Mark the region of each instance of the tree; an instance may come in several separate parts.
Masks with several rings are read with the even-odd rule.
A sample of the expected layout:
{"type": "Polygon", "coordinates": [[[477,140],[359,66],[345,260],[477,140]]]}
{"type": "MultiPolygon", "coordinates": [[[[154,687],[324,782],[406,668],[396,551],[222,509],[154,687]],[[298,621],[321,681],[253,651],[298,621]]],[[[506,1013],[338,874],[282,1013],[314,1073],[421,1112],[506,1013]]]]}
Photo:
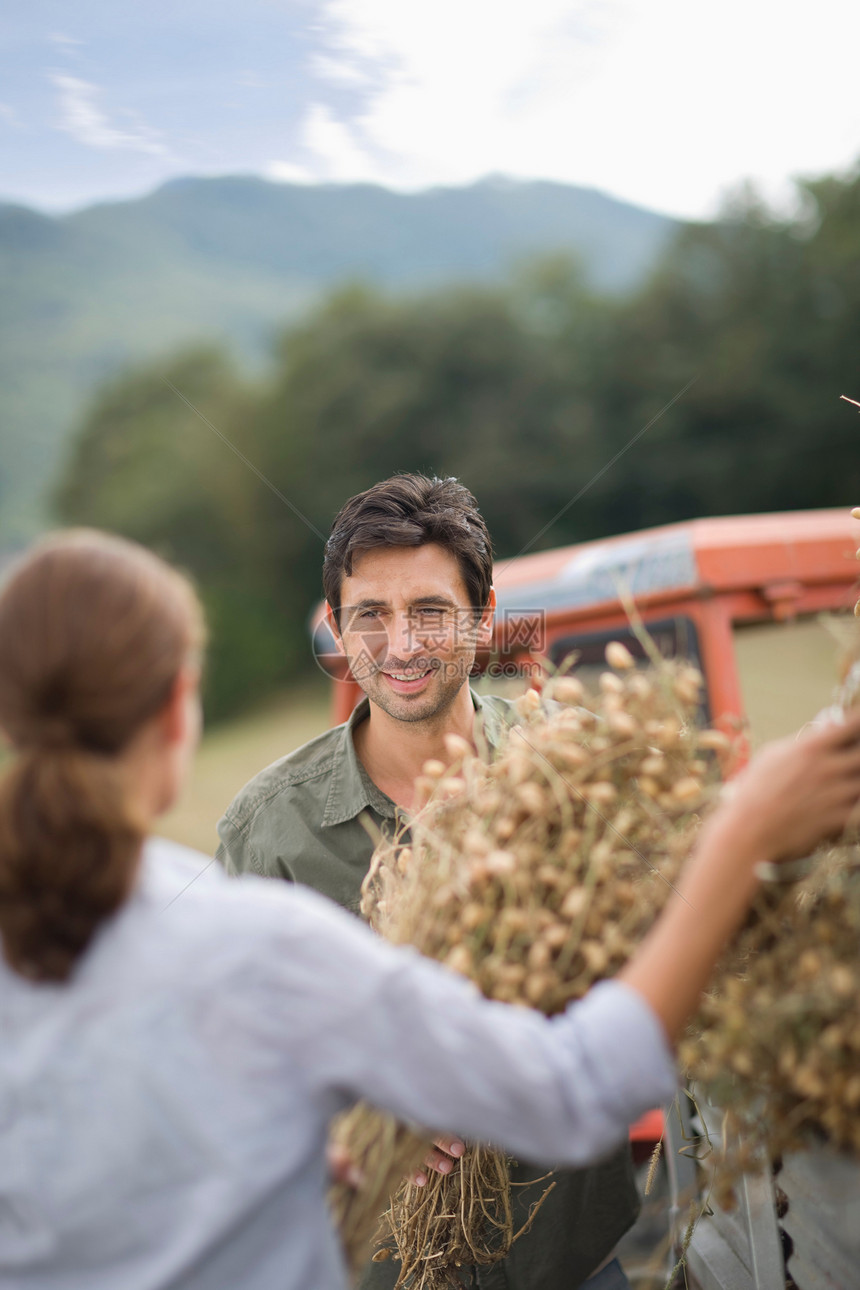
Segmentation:
{"type": "Polygon", "coordinates": [[[236,709],[310,663],[306,617],[319,596],[324,539],[346,498],[400,469],[458,476],[476,493],[502,560],[519,553],[701,515],[849,504],[860,499],[860,458],[853,448],[857,426],[840,393],[860,397],[856,363],[860,316],[860,179],[830,179],[802,185],[803,218],[777,220],[751,190],[740,195],[717,222],[682,228],[650,281],[631,299],[600,299],[575,264],[558,256],[518,270],[503,287],[460,287],[396,298],[362,286],[343,287],[280,336],[268,377],[244,383],[220,351],[192,350],[163,365],[132,371],[100,392],[81,428],[56,498],[63,519],[100,525],[138,538],[189,568],[199,580],[212,621],[211,711],[217,716],[236,709]]]}
{"type": "Polygon", "coordinates": [[[216,718],[265,693],[289,672],[284,643],[284,614],[260,571],[260,553],[266,542],[257,522],[262,484],[226,443],[243,444],[251,399],[226,356],[215,349],[189,350],[169,363],[134,370],[106,386],[95,399],[79,431],[54,496],[55,510],[64,522],[102,527],[141,542],[187,570],[199,585],[212,635],[206,689],[207,711],[216,718]]]}

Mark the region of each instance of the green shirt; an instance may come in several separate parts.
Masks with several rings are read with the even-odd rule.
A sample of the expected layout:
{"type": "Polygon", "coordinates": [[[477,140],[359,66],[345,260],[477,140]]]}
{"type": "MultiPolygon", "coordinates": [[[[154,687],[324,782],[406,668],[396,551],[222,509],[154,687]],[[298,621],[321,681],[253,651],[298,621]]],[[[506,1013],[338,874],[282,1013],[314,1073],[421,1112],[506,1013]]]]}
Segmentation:
{"type": "MultiPolygon", "coordinates": [[[[360,702],[346,724],[331,729],[263,770],[241,790],[217,825],[221,842],[216,855],[230,874],[249,872],[306,884],[357,913],[361,887],[374,847],[374,834],[389,833],[406,820],[396,805],[372,782],[356,754],[352,731],[370,712],[367,698],[360,702]]],[[[473,1270],[471,1284],[483,1290],[575,1290],[603,1260],[635,1219],[639,1207],[629,1149],[625,1146],[599,1165],[587,1169],[555,1171],[555,1187],[541,1209],[530,1232],[519,1240],[503,1263],[473,1270]]],[[[491,754],[516,718],[515,706],[504,698],[474,695],[477,743],[491,754]]],[[[393,1260],[368,1265],[359,1290],[392,1290],[400,1265],[393,1260]]],[[[543,1185],[514,1187],[514,1218],[517,1229],[526,1221],[530,1205],[543,1194],[543,1185]]],[[[511,1170],[514,1183],[526,1183],[542,1176],[547,1170],[520,1163],[511,1170]]]]}
{"type": "MultiPolygon", "coordinates": [[[[261,771],[236,797],[217,826],[221,841],[216,856],[231,874],[246,872],[305,883],[350,910],[358,911],[361,883],[368,869],[375,834],[390,831],[406,821],[396,804],[373,783],[356,754],[352,732],[370,713],[366,697],[356,707],[347,723],[329,730],[261,771]]],[[[482,698],[472,694],[476,710],[476,737],[492,751],[498,746],[504,731],[516,718],[516,710],[509,701],[489,696],[482,698]]]]}

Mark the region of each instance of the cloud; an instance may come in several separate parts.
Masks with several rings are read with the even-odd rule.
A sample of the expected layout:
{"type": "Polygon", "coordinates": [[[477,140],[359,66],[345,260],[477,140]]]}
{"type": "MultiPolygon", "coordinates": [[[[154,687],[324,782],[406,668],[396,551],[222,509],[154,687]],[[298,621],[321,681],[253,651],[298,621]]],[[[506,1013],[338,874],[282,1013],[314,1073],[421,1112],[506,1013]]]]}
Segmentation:
{"type": "Polygon", "coordinates": [[[327,106],[318,102],[310,106],[300,130],[301,149],[309,158],[307,165],[294,162],[276,161],[270,163],[267,172],[270,178],[285,182],[310,183],[317,182],[350,183],[366,181],[376,182],[383,170],[357,138],[355,130],[348,124],[336,118],[327,106]]]}
{"type": "Polygon", "coordinates": [[[279,164],[315,179],[366,178],[400,189],[463,183],[493,172],[589,185],[647,205],[694,217],[713,215],[721,193],[748,175],[774,196],[786,192],[788,175],[841,168],[853,161],[860,137],[860,111],[854,90],[853,52],[860,41],[860,8],[846,9],[842,0],[818,0],[814,24],[800,6],[786,6],[779,0],[723,0],[718,23],[711,7],[675,0],[539,0],[503,7],[495,0],[436,0],[429,6],[394,0],[320,0],[319,13],[325,51],[310,63],[320,83],[300,137],[300,156],[279,164]]]}
{"type": "Polygon", "coordinates": [[[91,83],[63,73],[53,73],[50,78],[59,91],[60,127],[78,142],[88,147],[105,150],[120,149],[164,156],[168,151],[155,132],[144,124],[132,120],[132,129],[117,129],[98,108],[96,101],[100,88],[91,83]]]}
{"type": "Polygon", "coordinates": [[[529,5],[502,9],[492,0],[435,0],[432,6],[407,5],[397,0],[327,0],[325,11],[334,42],[342,52],[376,68],[377,83],[353,123],[376,162],[376,177],[403,189],[434,183],[461,183],[493,171],[531,177],[563,170],[573,140],[565,135],[577,103],[595,75],[619,14],[620,0],[579,0],[530,0],[529,5]]]}
{"type": "Polygon", "coordinates": [[[80,39],[58,31],[49,34],[48,38],[51,43],[62,49],[71,50],[77,47],[84,45],[84,41],[80,39]]]}
{"type": "Polygon", "coordinates": [[[264,171],[265,177],[273,182],[303,185],[312,185],[319,182],[318,178],[310,169],[294,163],[275,160],[267,164],[264,171]]]}
{"type": "Polygon", "coordinates": [[[333,181],[348,182],[371,177],[376,169],[374,162],[356,139],[354,129],[345,123],[336,119],[329,109],[321,103],[314,103],[308,112],[303,131],[305,145],[317,161],[322,163],[327,171],[327,178],[333,181]]]}
{"type": "Polygon", "coordinates": [[[367,88],[371,83],[371,73],[359,66],[358,62],[348,57],[317,53],[311,57],[311,72],[320,79],[336,85],[352,88],[367,88]]]}
{"type": "Polygon", "coordinates": [[[491,171],[531,177],[558,172],[560,137],[569,103],[587,82],[599,57],[607,21],[621,0],[579,0],[534,0],[509,20],[488,0],[435,0],[432,6],[404,5],[401,0],[325,0],[323,11],[328,53],[314,55],[310,70],[335,87],[360,91],[358,104],[350,114],[320,100],[312,104],[299,135],[302,159],[276,163],[270,173],[293,181],[366,179],[407,191],[440,183],[463,184],[491,171]]]}

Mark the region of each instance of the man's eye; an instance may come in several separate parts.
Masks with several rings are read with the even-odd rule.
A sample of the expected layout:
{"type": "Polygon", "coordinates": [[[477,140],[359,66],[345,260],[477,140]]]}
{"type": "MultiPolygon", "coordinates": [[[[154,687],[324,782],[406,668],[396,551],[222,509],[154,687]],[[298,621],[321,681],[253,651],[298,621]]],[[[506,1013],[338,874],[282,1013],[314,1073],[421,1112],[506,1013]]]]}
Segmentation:
{"type": "Polygon", "coordinates": [[[418,610],[419,615],[423,618],[429,618],[440,619],[444,614],[444,608],[433,606],[426,606],[428,607],[423,607],[418,610]]]}
{"type": "Polygon", "coordinates": [[[374,610],[367,610],[365,611],[361,611],[358,616],[360,621],[367,621],[375,619],[378,617],[378,611],[374,610]]]}

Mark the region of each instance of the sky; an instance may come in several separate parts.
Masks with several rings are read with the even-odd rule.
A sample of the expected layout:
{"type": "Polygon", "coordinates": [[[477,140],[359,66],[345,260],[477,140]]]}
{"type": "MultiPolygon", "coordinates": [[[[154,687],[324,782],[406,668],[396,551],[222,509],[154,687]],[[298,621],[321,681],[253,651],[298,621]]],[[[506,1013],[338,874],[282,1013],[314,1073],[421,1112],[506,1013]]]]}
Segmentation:
{"type": "Polygon", "coordinates": [[[860,154],[860,100],[855,63],[860,40],[860,6],[841,0],[722,0],[719,5],[686,0],[250,0],[220,9],[209,0],[151,0],[146,6],[119,0],[28,0],[27,6],[6,0],[0,33],[0,198],[54,212],[145,193],[171,178],[188,175],[255,174],[284,182],[372,182],[403,190],[466,184],[489,175],[550,179],[599,189],[625,200],[682,218],[711,218],[744,181],[753,181],[772,204],[787,211],[796,198],[792,177],[852,172],[860,154]]]}

